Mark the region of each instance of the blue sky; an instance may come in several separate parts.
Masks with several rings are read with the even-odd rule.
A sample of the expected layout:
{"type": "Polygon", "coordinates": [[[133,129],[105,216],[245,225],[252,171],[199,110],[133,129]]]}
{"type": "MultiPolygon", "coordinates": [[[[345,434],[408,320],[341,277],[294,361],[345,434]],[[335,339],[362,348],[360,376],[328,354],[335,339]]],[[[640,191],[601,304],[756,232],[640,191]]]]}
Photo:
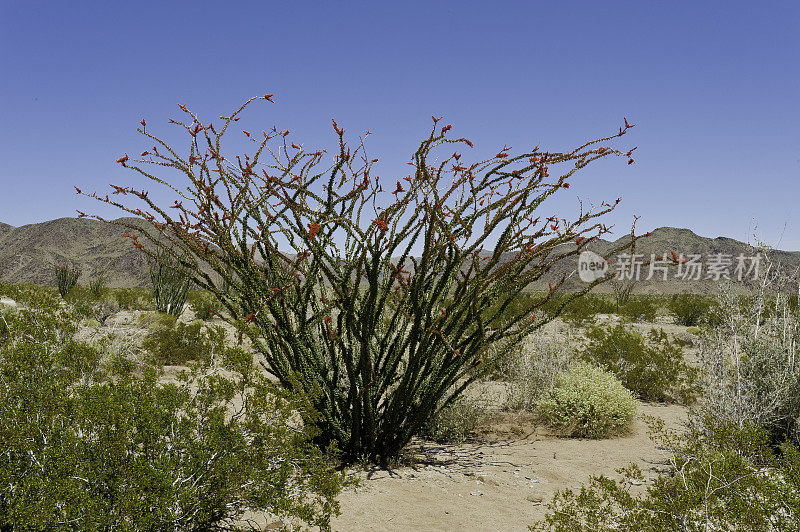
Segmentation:
{"type": "Polygon", "coordinates": [[[575,212],[578,198],[595,203],[620,197],[624,200],[611,220],[623,232],[638,213],[642,232],[661,226],[687,227],[704,236],[728,236],[746,241],[753,233],[784,249],[800,250],[800,4],[793,2],[412,2],[1,2],[0,7],[0,221],[17,226],[75,214],[76,209],[113,217],[116,213],[74,194],[73,185],[106,193],[109,183],[142,184],[134,174],[114,164],[116,157],[149,147],[135,131],[143,117],[153,132],[169,134],[168,117],[177,117],[180,102],[210,119],[229,112],[250,96],[275,92],[276,104],[257,106],[249,116],[254,129],[285,128],[307,148],[333,148],[335,140],[329,124],[332,116],[350,132],[372,131],[367,151],[381,160],[375,170],[390,183],[407,174],[405,162],[429,130],[431,114],[444,115],[456,134],[474,140],[477,154],[490,154],[507,144],[520,151],[534,145],[558,151],[617,130],[624,116],[637,125],[619,146],[638,147],[635,166],[609,159],[584,170],[553,208],[563,217],[575,212]]]}

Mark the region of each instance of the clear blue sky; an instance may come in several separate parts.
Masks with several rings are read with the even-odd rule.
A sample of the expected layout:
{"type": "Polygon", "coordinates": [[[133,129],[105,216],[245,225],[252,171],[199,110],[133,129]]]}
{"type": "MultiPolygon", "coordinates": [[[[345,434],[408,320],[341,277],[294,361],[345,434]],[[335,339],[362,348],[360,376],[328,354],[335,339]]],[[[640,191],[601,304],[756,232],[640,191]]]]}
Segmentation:
{"type": "Polygon", "coordinates": [[[177,103],[185,103],[209,119],[231,111],[248,96],[275,92],[276,105],[261,104],[251,115],[255,129],[286,128],[307,147],[333,147],[331,116],[350,132],[373,131],[367,146],[370,154],[382,158],[376,172],[390,183],[407,173],[405,162],[430,126],[430,114],[444,115],[456,134],[474,140],[477,153],[490,153],[506,144],[520,150],[538,144],[555,151],[616,130],[625,115],[638,126],[623,138],[625,147],[639,146],[635,166],[613,159],[582,171],[557,207],[573,213],[578,198],[597,203],[621,196],[624,200],[613,219],[620,229],[628,227],[634,213],[643,216],[638,227],[644,231],[665,225],[689,228],[702,235],[749,239],[754,222],[760,237],[785,249],[800,250],[800,5],[796,2],[466,2],[269,2],[87,2],[3,1],[0,8],[0,221],[17,226],[75,214],[75,209],[116,216],[88,199],[74,196],[73,186],[106,192],[108,183],[142,183],[112,161],[125,152],[133,154],[148,146],[134,130],[142,117],[154,133],[170,133],[167,118],[178,115],[177,103]]]}

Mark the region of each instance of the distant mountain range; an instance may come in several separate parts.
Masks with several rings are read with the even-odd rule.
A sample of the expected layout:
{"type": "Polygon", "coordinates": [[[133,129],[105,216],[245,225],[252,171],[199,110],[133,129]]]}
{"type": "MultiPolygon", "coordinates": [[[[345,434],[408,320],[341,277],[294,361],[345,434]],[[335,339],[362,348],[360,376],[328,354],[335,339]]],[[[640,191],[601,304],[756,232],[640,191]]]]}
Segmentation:
{"type": "MultiPolygon", "coordinates": [[[[0,222],[0,282],[31,282],[37,284],[51,285],[55,283],[53,267],[56,263],[67,260],[78,264],[84,272],[78,283],[86,284],[97,271],[107,270],[109,286],[148,286],[149,272],[145,257],[131,245],[129,239],[122,236],[127,230],[121,226],[89,219],[62,218],[51,221],[15,227],[0,222]]],[[[649,272],[647,266],[642,269],[642,280],[636,287],[636,293],[664,293],[687,292],[706,293],[716,290],[717,282],[714,278],[707,279],[709,263],[729,259],[733,262],[727,268],[731,276],[736,279],[735,267],[739,256],[750,257],[756,255],[756,250],[748,244],[726,237],[708,238],[699,236],[688,229],[664,227],[653,231],[651,235],[638,241],[636,251],[648,259],[654,254],[658,257],[674,252],[687,258],[698,254],[703,267],[700,280],[685,280],[676,277],[678,266],[669,266],[667,282],[662,280],[663,273],[656,271],[650,281],[644,281],[649,272]]],[[[569,279],[565,287],[575,289],[583,284],[576,274],[577,259],[559,265],[534,288],[542,288],[566,274],[569,279]]],[[[800,268],[800,251],[771,251],[771,258],[785,269],[795,271],[800,268]]],[[[601,254],[624,241],[624,237],[614,242],[598,241],[586,247],[601,254]]],[[[505,254],[501,262],[509,260],[512,254],[505,254]]],[[[126,218],[130,222],[137,222],[136,218],[126,218]]],[[[413,270],[408,263],[405,269],[413,270]]]]}

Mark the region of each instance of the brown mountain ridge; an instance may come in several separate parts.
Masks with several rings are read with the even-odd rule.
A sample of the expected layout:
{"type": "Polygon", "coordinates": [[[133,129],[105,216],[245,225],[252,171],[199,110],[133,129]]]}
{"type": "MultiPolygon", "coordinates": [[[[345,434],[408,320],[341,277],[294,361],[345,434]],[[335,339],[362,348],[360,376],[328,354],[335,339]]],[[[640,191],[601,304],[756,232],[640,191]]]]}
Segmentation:
{"type": "MultiPolygon", "coordinates": [[[[147,286],[149,282],[148,267],[144,256],[133,247],[128,239],[122,236],[127,230],[122,226],[90,219],[61,218],[55,220],[16,227],[0,222],[0,281],[17,283],[22,282],[51,285],[55,283],[53,267],[56,263],[67,260],[75,262],[84,271],[78,283],[85,284],[98,271],[107,270],[109,286],[147,286]]],[[[757,250],[751,245],[726,237],[709,238],[700,236],[688,229],[663,227],[653,231],[651,235],[638,240],[636,252],[649,259],[652,253],[659,257],[672,251],[685,256],[699,254],[704,262],[714,255],[721,254],[734,258],[740,255],[754,256],[757,250]]],[[[671,266],[668,281],[660,280],[661,274],[656,274],[650,282],[643,279],[648,275],[647,267],[642,269],[642,280],[637,286],[636,293],[710,292],[716,289],[717,279],[706,279],[705,268],[699,280],[684,280],[675,278],[677,267],[671,266]]],[[[576,274],[577,259],[560,264],[534,288],[546,287],[548,283],[567,275],[566,288],[579,288],[582,283],[576,274]]],[[[794,252],[775,250],[770,252],[771,259],[792,272],[800,269],[800,250],[794,252]]],[[[621,244],[626,236],[614,242],[600,240],[587,247],[601,254],[613,246],[621,244]]],[[[513,254],[503,255],[502,262],[507,261],[513,254]]],[[[136,218],[125,218],[129,222],[137,222],[136,218]]],[[[405,269],[412,269],[408,263],[405,269]]]]}

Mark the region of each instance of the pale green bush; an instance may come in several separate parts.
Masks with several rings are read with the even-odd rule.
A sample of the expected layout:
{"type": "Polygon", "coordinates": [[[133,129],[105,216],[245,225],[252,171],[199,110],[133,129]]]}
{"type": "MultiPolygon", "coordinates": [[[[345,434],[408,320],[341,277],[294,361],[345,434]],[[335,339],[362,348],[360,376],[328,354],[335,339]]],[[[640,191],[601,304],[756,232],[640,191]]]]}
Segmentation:
{"type": "Polygon", "coordinates": [[[542,419],[562,431],[567,436],[594,438],[606,438],[626,431],[630,426],[636,413],[636,402],[633,396],[614,375],[585,362],[579,362],[557,378],[554,387],[547,391],[537,403],[537,410],[542,419]]]}

